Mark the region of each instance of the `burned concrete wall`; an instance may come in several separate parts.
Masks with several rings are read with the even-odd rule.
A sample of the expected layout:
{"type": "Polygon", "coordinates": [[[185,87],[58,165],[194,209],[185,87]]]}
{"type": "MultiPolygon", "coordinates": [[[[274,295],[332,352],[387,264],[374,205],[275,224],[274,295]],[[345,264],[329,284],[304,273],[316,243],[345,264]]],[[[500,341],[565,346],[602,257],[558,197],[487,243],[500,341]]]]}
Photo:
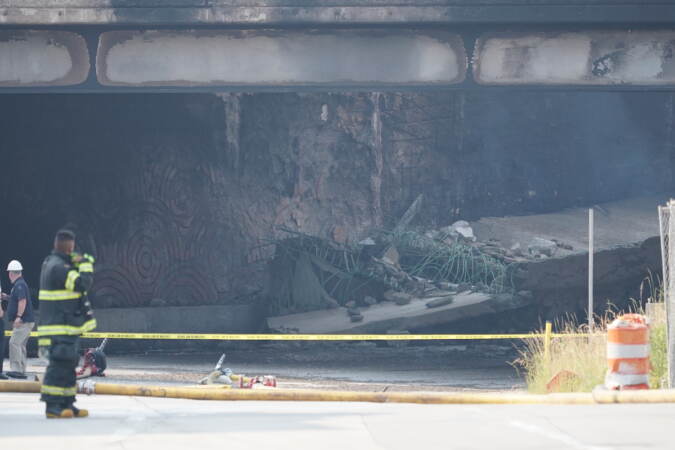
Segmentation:
{"type": "Polygon", "coordinates": [[[471,92],[436,95],[387,95],[383,112],[383,145],[387,150],[385,191],[389,192],[386,209],[392,214],[400,214],[418,193],[424,193],[429,200],[424,213],[425,220],[443,225],[459,219],[474,219],[478,217],[529,214],[603,202],[672,188],[673,128],[673,97],[666,93],[548,92],[501,92],[487,93],[471,92]]]}
{"type": "Polygon", "coordinates": [[[331,101],[344,117],[329,128],[322,98],[296,95],[257,96],[175,95],[122,95],[108,96],[5,96],[2,108],[2,190],[8,231],[2,242],[2,257],[26,259],[28,278],[36,284],[40,261],[49,249],[52,232],[62,225],[76,228],[82,249],[93,252],[98,258],[96,283],[92,293],[97,306],[187,305],[237,302],[237,298],[260,288],[261,282],[253,262],[270,254],[263,244],[273,238],[277,224],[320,233],[357,233],[376,223],[369,186],[373,162],[369,96],[334,97],[331,101]]]}
{"type": "Polygon", "coordinates": [[[221,268],[229,261],[240,261],[240,247],[231,243],[241,234],[230,229],[232,222],[222,224],[212,202],[211,166],[219,161],[213,141],[214,121],[223,118],[222,109],[204,110],[209,104],[178,97],[17,96],[3,98],[3,190],[10,215],[10,229],[25,236],[23,247],[13,245],[11,238],[5,238],[5,248],[27,261],[29,277],[36,281],[40,258],[50,249],[51,234],[60,226],[75,227],[83,250],[93,252],[99,260],[94,296],[100,306],[145,305],[155,299],[176,304],[209,304],[217,301],[227,282],[221,268]]]}
{"type": "Polygon", "coordinates": [[[0,180],[6,232],[0,243],[0,257],[25,259],[29,281],[36,282],[40,260],[49,249],[53,230],[66,224],[77,228],[83,249],[95,252],[99,261],[94,296],[98,306],[196,305],[245,301],[264,284],[260,265],[274,252],[268,243],[280,236],[279,226],[341,241],[361,239],[373,228],[390,228],[420,192],[426,196],[417,224],[428,226],[446,225],[458,219],[543,212],[673,189],[673,97],[659,92],[533,92],[495,91],[404,93],[339,93],[270,94],[52,95],[4,96],[0,109],[2,166],[0,180]]]}

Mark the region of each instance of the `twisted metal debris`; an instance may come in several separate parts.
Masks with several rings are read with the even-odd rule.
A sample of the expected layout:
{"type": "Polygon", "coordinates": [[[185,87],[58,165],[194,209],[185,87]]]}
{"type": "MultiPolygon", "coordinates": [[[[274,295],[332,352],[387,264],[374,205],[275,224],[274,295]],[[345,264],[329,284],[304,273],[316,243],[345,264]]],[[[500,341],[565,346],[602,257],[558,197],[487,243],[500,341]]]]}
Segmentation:
{"type": "Polygon", "coordinates": [[[389,289],[412,293],[424,290],[425,286],[443,281],[458,284],[472,285],[474,289],[495,294],[513,291],[512,265],[488,255],[469,243],[453,242],[433,238],[415,231],[391,232],[381,232],[376,239],[378,245],[370,246],[342,244],[288,229],[281,228],[289,237],[275,241],[276,255],[271,267],[271,314],[283,314],[335,307],[377,292],[381,293],[389,289]],[[386,248],[395,247],[400,255],[400,266],[386,262],[379,257],[386,248]]]}
{"type": "Polygon", "coordinates": [[[393,237],[392,242],[402,255],[401,266],[410,275],[428,279],[435,282],[444,281],[460,284],[468,284],[480,287],[484,290],[495,294],[512,291],[514,287],[512,276],[514,266],[482,252],[478,247],[459,242],[448,244],[441,240],[432,238],[424,234],[411,231],[406,231],[393,237]]]}

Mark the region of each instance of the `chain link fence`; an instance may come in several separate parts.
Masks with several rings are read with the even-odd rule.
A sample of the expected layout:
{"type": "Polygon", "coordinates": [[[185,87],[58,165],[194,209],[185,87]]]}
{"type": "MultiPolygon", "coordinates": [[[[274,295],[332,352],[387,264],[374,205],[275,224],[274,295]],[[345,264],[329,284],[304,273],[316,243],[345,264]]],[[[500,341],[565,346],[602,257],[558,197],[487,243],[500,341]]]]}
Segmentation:
{"type": "Polygon", "coordinates": [[[668,365],[668,373],[669,387],[675,387],[675,361],[673,360],[675,347],[675,330],[672,329],[675,324],[675,220],[674,216],[675,212],[675,200],[671,200],[664,206],[659,206],[658,210],[659,214],[659,218],[663,275],[663,287],[664,301],[666,305],[667,323],[667,343],[668,365]]]}

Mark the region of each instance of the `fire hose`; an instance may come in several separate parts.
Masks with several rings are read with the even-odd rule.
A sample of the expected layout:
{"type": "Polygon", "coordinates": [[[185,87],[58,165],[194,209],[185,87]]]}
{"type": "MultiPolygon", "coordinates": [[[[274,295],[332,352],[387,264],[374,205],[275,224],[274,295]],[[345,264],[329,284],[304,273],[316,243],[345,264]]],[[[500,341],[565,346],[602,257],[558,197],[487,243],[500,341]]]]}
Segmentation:
{"type": "MultiPolygon", "coordinates": [[[[195,387],[181,387],[100,383],[89,380],[80,380],[78,384],[78,392],[84,394],[133,396],[206,400],[243,401],[292,401],[315,402],[362,402],[385,403],[446,404],[576,404],[581,405],[623,403],[675,403],[675,389],[661,390],[621,391],[597,390],[591,393],[573,393],[540,395],[513,393],[430,393],[364,392],[309,390],[275,389],[247,390],[195,387]]],[[[27,393],[40,393],[40,382],[20,381],[0,381],[0,392],[27,393]]]]}

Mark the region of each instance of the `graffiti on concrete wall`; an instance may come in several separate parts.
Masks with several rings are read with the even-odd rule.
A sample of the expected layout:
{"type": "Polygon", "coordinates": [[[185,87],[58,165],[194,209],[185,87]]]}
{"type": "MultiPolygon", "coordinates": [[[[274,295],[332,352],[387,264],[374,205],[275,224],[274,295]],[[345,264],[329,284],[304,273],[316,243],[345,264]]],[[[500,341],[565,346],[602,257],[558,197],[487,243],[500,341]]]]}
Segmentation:
{"type": "Polygon", "coordinates": [[[274,251],[268,244],[281,236],[280,227],[342,241],[362,240],[371,230],[391,227],[420,193],[426,200],[413,225],[440,226],[486,216],[532,214],[673,189],[673,96],[659,92],[529,92],[500,90],[387,93],[171,94],[6,96],[1,115],[2,148],[6,157],[0,169],[0,198],[10,213],[4,218],[6,229],[22,231],[0,235],[0,254],[25,260],[29,277],[36,277],[55,230],[64,225],[75,227],[83,250],[94,252],[98,260],[96,281],[92,293],[97,307],[237,303],[264,286],[264,262],[274,251]]]}

